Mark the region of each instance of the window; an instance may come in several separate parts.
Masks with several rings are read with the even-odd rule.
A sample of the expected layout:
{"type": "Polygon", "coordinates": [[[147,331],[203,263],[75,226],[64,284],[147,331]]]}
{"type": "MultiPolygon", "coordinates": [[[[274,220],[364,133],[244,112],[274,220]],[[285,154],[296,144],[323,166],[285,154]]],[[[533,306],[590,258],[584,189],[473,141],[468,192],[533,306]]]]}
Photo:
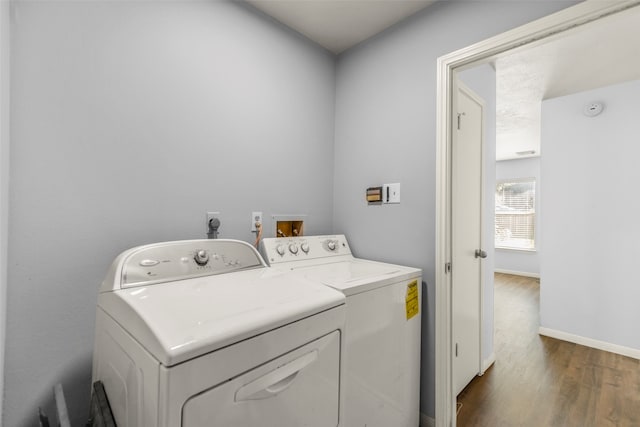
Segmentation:
{"type": "Polygon", "coordinates": [[[495,205],[495,248],[504,248],[526,250],[535,250],[535,178],[530,178],[523,179],[498,181],[496,186],[495,205]]]}

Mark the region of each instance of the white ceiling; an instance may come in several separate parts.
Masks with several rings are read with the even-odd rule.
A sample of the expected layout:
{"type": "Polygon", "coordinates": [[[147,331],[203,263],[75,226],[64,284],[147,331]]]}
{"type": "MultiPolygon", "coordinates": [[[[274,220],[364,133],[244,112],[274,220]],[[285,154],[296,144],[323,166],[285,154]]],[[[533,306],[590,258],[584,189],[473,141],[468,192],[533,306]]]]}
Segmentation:
{"type": "MultiPolygon", "coordinates": [[[[518,152],[535,151],[535,156],[541,152],[540,138],[541,100],[561,96],[632,80],[640,79],[640,6],[627,11],[574,29],[534,47],[525,47],[497,58],[494,63],[497,77],[496,146],[497,159],[519,158],[518,152]]],[[[431,0],[244,0],[250,4],[329,50],[337,54],[377,34],[392,25],[435,2],[431,0]]]]}
{"type": "Polygon", "coordinates": [[[245,0],[250,4],[284,24],[311,39],[333,53],[338,54],[355,45],[377,34],[396,23],[435,2],[435,0],[245,0]]]}
{"type": "Polygon", "coordinates": [[[541,101],[627,81],[640,79],[640,6],[574,29],[550,41],[533,48],[525,48],[496,60],[495,64],[497,76],[496,147],[496,159],[520,158],[515,152],[532,151],[541,153],[540,138],[541,101]]]}

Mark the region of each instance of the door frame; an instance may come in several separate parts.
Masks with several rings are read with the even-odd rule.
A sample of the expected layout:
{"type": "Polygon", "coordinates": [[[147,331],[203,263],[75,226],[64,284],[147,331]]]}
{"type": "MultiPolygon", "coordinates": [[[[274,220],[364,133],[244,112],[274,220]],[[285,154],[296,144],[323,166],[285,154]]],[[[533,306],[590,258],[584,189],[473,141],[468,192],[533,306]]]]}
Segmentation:
{"type": "Polygon", "coordinates": [[[10,77],[11,37],[11,15],[12,1],[0,1],[0,236],[3,236],[0,240],[0,420],[4,412],[4,381],[6,322],[6,318],[8,275],[8,242],[9,220],[9,205],[10,129],[10,77]]]}
{"type": "Polygon", "coordinates": [[[438,58],[437,65],[436,206],[436,293],[436,355],[435,378],[436,391],[435,414],[435,426],[440,427],[456,426],[456,398],[454,394],[452,378],[452,310],[451,275],[446,271],[452,260],[451,221],[452,216],[451,193],[451,176],[452,154],[451,150],[453,117],[453,90],[454,72],[489,62],[499,54],[525,47],[532,47],[548,41],[550,37],[560,37],[564,31],[580,26],[618,12],[640,5],[640,0],[622,0],[614,2],[604,2],[596,0],[589,0],[483,41],[438,58]]]}

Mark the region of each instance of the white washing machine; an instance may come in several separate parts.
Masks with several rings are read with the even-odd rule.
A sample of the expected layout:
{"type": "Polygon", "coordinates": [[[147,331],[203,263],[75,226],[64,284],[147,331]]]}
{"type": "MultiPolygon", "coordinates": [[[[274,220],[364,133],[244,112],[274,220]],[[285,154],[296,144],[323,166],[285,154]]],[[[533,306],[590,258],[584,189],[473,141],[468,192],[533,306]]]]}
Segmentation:
{"type": "Polygon", "coordinates": [[[270,266],[289,271],[345,293],[347,300],[345,367],[343,378],[345,382],[345,427],[417,427],[419,423],[421,317],[421,270],[413,268],[354,258],[344,235],[286,238],[268,238],[263,240],[261,249],[270,266]]]}
{"type": "Polygon", "coordinates": [[[128,250],[117,257],[100,289],[97,308],[93,374],[93,381],[102,381],[117,425],[121,427],[265,427],[338,426],[341,419],[341,353],[345,320],[345,298],[341,293],[318,284],[268,267],[254,248],[244,242],[229,240],[196,240],[153,244],[128,250]]]}

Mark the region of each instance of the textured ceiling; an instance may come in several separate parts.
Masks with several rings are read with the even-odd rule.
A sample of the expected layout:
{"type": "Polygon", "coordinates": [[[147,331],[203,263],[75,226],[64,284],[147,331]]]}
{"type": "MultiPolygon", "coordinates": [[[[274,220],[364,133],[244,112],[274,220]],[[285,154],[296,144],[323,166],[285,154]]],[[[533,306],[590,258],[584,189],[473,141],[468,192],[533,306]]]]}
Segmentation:
{"type": "Polygon", "coordinates": [[[497,76],[496,147],[497,159],[518,158],[517,152],[534,150],[537,154],[541,152],[540,137],[541,100],[580,92],[627,81],[640,79],[640,6],[629,10],[574,29],[548,42],[532,48],[524,48],[496,60],[495,64],[497,76]]]}

